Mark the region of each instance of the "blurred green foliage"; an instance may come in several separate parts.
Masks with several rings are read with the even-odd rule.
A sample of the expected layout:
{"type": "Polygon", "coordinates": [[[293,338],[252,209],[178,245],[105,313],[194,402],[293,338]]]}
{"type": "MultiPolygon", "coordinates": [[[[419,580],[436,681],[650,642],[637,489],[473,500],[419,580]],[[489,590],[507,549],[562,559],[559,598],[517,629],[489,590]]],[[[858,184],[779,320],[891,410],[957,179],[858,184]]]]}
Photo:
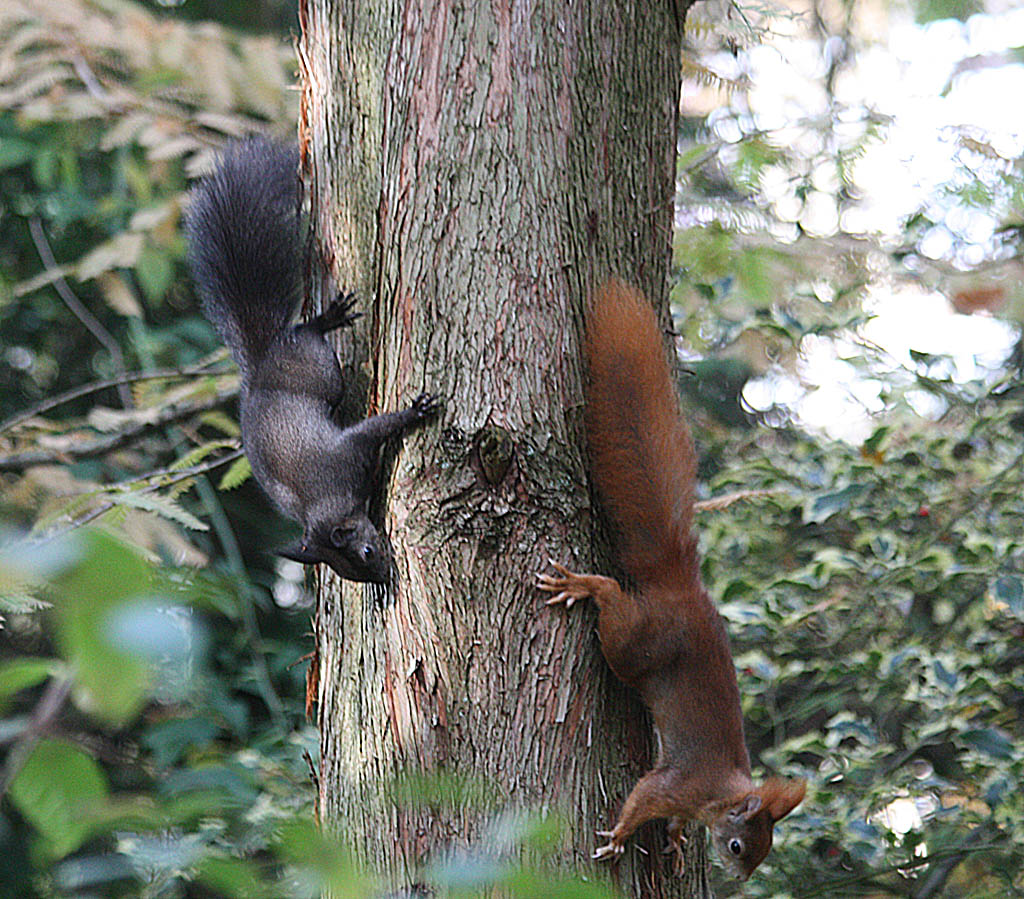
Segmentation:
{"type": "MultiPolygon", "coordinates": [[[[309,610],[299,572],[272,564],[266,551],[285,537],[247,477],[231,403],[238,380],[190,296],[179,229],[183,190],[225,138],[260,128],[294,129],[291,52],[287,41],[165,19],[129,3],[11,1],[0,9],[0,391],[0,513],[10,529],[0,553],[0,896],[251,896],[378,895],[385,888],[313,819],[317,734],[304,721],[303,696],[309,610]],[[126,373],[138,375],[50,407],[47,398],[126,373]]],[[[780,146],[738,114],[736,139],[724,140],[707,117],[682,123],[675,301],[684,342],[697,354],[680,384],[695,411],[703,490],[716,499],[700,516],[705,577],[730,625],[754,765],[810,781],[808,799],[780,826],[773,854],[741,891],[745,896],[1024,896],[1021,784],[1024,780],[1024,411],[1019,350],[977,381],[956,381],[925,353],[900,370],[858,335],[863,285],[905,263],[943,216],[939,205],[908,216],[902,246],[882,248],[861,237],[776,239],[763,181],[783,170],[794,198],[803,203],[828,167],[840,209],[857,195],[852,163],[885,132],[885,121],[866,112],[837,138],[827,119],[809,124],[801,146],[780,146]],[[856,342],[852,369],[877,379],[885,410],[859,447],[807,433],[789,408],[754,411],[744,397],[750,380],[791,374],[804,347],[815,340],[856,342]],[[930,421],[914,412],[917,394],[932,397],[942,412],[930,421]]],[[[569,877],[547,859],[566,848],[559,816],[502,810],[493,791],[465,776],[441,775],[382,784],[397,804],[469,804],[493,812],[491,831],[477,845],[436,858],[419,878],[451,896],[608,897],[589,869],[569,877]]],[[[1019,210],[1024,177],[974,134],[947,202],[1019,210]]],[[[691,15],[691,30],[732,53],[752,40],[744,17],[703,28],[691,15]]],[[[695,56],[683,66],[702,85],[724,81],[695,56]]],[[[1004,247],[1020,240],[1020,229],[1006,226],[1004,247]]]]}
{"type": "Polygon", "coordinates": [[[753,431],[747,439],[708,447],[720,467],[709,486],[714,494],[761,489],[766,494],[707,515],[700,521],[707,550],[704,573],[729,624],[753,754],[773,769],[805,773],[813,784],[800,811],[785,822],[764,874],[745,885],[746,896],[920,895],[936,862],[949,857],[961,863],[935,896],[1001,896],[1018,894],[1022,886],[1021,778],[1024,774],[1024,679],[1024,478],[1020,401],[1006,402],[1002,391],[1020,378],[1015,370],[979,401],[969,398],[951,410],[942,428],[880,426],[861,447],[811,440],[793,429],[753,431]]]}

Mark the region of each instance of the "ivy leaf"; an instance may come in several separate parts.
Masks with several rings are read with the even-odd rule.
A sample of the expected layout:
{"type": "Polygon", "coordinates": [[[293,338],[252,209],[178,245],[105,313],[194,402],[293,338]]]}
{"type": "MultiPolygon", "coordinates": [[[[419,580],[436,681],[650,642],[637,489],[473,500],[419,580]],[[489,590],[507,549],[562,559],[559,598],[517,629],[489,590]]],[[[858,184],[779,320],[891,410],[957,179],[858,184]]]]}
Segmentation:
{"type": "Polygon", "coordinates": [[[1010,759],[1013,755],[1013,742],[1003,731],[996,728],[979,728],[964,731],[961,735],[963,741],[988,756],[1001,759],[1010,759]]]}
{"type": "Polygon", "coordinates": [[[1024,583],[1019,577],[1012,575],[1001,575],[993,581],[990,588],[992,595],[998,602],[1003,603],[1017,616],[1024,614],[1024,583]]]}
{"type": "Polygon", "coordinates": [[[834,514],[849,508],[854,501],[864,495],[869,489],[867,485],[859,484],[852,484],[836,492],[820,495],[814,499],[809,507],[804,510],[804,523],[822,523],[834,514]]]}

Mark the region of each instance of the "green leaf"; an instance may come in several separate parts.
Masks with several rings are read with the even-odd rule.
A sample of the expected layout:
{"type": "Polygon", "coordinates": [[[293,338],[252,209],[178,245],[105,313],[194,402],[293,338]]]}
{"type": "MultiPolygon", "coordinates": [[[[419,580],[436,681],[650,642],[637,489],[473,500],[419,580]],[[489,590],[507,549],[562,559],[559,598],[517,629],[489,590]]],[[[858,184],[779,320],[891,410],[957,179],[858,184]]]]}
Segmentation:
{"type": "Polygon", "coordinates": [[[141,234],[121,232],[106,242],[97,246],[78,261],[76,268],[78,280],[86,281],[114,268],[134,268],[143,249],[144,238],[141,234]]]}
{"type": "Polygon", "coordinates": [[[32,166],[33,176],[39,185],[48,190],[56,187],[60,166],[60,158],[53,148],[44,146],[38,149],[32,160],[32,166]]]}
{"type": "Polygon", "coordinates": [[[148,667],[139,658],[116,647],[107,630],[112,615],[127,604],[146,595],[150,585],[150,568],[140,556],[110,535],[96,529],[79,534],[84,542],[83,561],[54,582],[54,615],[57,627],[57,641],[61,653],[74,667],[77,683],[86,699],[89,710],[115,724],[125,723],[142,705],[148,690],[148,667]]]}
{"type": "Polygon", "coordinates": [[[218,486],[220,490],[231,490],[236,488],[246,481],[252,475],[251,466],[247,457],[243,456],[235,461],[228,469],[221,478],[218,486]]]}
{"type": "Polygon", "coordinates": [[[174,268],[169,253],[148,244],[141,252],[135,266],[135,272],[141,286],[148,300],[155,303],[163,298],[174,279],[174,268]]]}
{"type": "Polygon", "coordinates": [[[4,136],[0,143],[0,170],[18,166],[32,159],[36,152],[36,146],[30,142],[4,136]]]}
{"type": "Polygon", "coordinates": [[[197,879],[217,894],[236,899],[250,899],[250,897],[271,896],[271,885],[262,879],[258,868],[251,862],[236,858],[221,856],[215,856],[204,859],[198,866],[197,879]]]}
{"type": "Polygon", "coordinates": [[[947,687],[955,687],[959,679],[958,671],[947,669],[940,659],[933,660],[933,671],[937,679],[947,687]]]}
{"type": "Polygon", "coordinates": [[[236,447],[236,441],[220,439],[207,442],[194,448],[177,459],[170,467],[176,471],[193,467],[201,462],[212,453],[225,448],[232,448],[236,447]]]}
{"type": "Polygon", "coordinates": [[[13,614],[22,614],[35,612],[50,606],[49,602],[27,592],[17,591],[4,591],[0,593],[0,610],[13,614]]]}
{"type": "Polygon", "coordinates": [[[620,895],[604,884],[592,882],[569,875],[558,875],[540,870],[519,869],[510,875],[501,878],[501,882],[510,889],[513,896],[525,899],[537,899],[542,896],[546,899],[613,899],[620,895]]]}
{"type": "Polygon", "coordinates": [[[1005,604],[1017,616],[1024,614],[1024,583],[1021,578],[1013,575],[1001,575],[993,581],[990,588],[993,598],[997,601],[1005,604]]]}
{"type": "Polygon", "coordinates": [[[809,507],[804,510],[804,523],[821,523],[838,512],[849,508],[854,501],[864,495],[869,489],[866,485],[858,484],[852,484],[841,490],[817,496],[809,507]]]}
{"type": "Polygon", "coordinates": [[[684,172],[695,162],[705,156],[709,149],[707,145],[697,143],[688,147],[678,154],[677,159],[677,171],[684,172]]]}
{"type": "Polygon", "coordinates": [[[370,879],[359,873],[348,852],[340,842],[324,832],[310,818],[296,818],[285,823],[279,828],[276,840],[272,848],[282,861],[314,875],[317,880],[333,894],[351,899],[381,895],[370,879]]]}
{"type": "Polygon", "coordinates": [[[983,12],[985,8],[980,0],[919,0],[914,6],[916,24],[924,25],[934,21],[945,19],[954,19],[964,23],[973,15],[983,12]]]}
{"type": "Polygon", "coordinates": [[[7,699],[21,690],[38,685],[54,674],[59,667],[59,663],[55,659],[38,657],[29,657],[25,656],[0,665],[0,700],[7,699]]]}
{"type": "Polygon", "coordinates": [[[93,826],[90,816],[109,794],[106,781],[97,763],[82,750],[67,742],[54,739],[43,739],[35,746],[11,783],[9,793],[11,800],[21,813],[39,832],[43,840],[41,850],[49,860],[56,860],[77,849],[89,835],[93,826]]]}
{"type": "Polygon", "coordinates": [[[220,410],[211,410],[200,415],[200,421],[204,424],[215,428],[219,430],[230,437],[236,438],[240,437],[240,428],[235,420],[220,410]]]}
{"type": "Polygon", "coordinates": [[[1003,731],[993,727],[967,730],[961,734],[962,740],[982,753],[995,758],[1004,759],[1012,758],[1014,753],[1014,743],[1003,731]]]}
{"type": "Polygon", "coordinates": [[[866,439],[862,445],[862,454],[866,456],[872,456],[878,453],[885,439],[891,430],[889,426],[885,425],[879,427],[866,439]]]}
{"type": "Polygon", "coordinates": [[[752,303],[763,306],[769,306],[776,296],[777,285],[770,276],[764,255],[754,251],[749,251],[740,255],[736,261],[736,272],[740,284],[752,303]]]}
{"type": "Polygon", "coordinates": [[[428,773],[412,770],[408,770],[395,777],[388,789],[393,802],[398,806],[456,808],[469,804],[475,808],[498,807],[498,795],[487,781],[448,771],[436,771],[428,773]]]}
{"type": "Polygon", "coordinates": [[[192,716],[185,718],[177,718],[152,725],[141,737],[143,744],[154,754],[154,764],[160,768],[165,768],[180,761],[191,750],[201,750],[207,747],[216,739],[220,729],[206,717],[192,716]]]}
{"type": "Polygon", "coordinates": [[[245,771],[233,765],[225,764],[206,764],[204,765],[176,770],[168,774],[159,785],[164,794],[179,796],[192,792],[199,794],[217,793],[223,805],[244,808],[256,800],[258,792],[254,784],[250,782],[245,771]]]}

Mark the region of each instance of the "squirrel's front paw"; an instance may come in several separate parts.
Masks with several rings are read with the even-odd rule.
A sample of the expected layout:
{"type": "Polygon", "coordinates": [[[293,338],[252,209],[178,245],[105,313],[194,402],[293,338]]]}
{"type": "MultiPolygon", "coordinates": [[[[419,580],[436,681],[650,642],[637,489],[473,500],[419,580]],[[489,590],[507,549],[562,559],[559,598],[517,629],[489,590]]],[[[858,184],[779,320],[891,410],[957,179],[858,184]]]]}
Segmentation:
{"type": "Polygon", "coordinates": [[[340,291],[337,296],[318,318],[323,331],[329,331],[341,327],[350,325],[360,317],[363,313],[352,311],[357,299],[354,292],[346,293],[340,291]]]}
{"type": "Polygon", "coordinates": [[[420,419],[426,418],[434,415],[438,413],[442,407],[442,401],[438,396],[425,392],[415,398],[412,404],[412,409],[420,419]]]}
{"type": "Polygon", "coordinates": [[[596,831],[597,836],[610,838],[608,843],[597,848],[592,855],[593,860],[606,860],[615,861],[624,853],[624,845],[615,838],[614,831],[596,831]]]}
{"type": "Polygon", "coordinates": [[[558,577],[538,572],[536,583],[537,588],[554,595],[545,601],[545,605],[556,605],[564,602],[566,608],[570,608],[579,600],[587,598],[590,594],[589,590],[584,584],[581,577],[553,560],[549,560],[549,564],[559,573],[558,577]]]}

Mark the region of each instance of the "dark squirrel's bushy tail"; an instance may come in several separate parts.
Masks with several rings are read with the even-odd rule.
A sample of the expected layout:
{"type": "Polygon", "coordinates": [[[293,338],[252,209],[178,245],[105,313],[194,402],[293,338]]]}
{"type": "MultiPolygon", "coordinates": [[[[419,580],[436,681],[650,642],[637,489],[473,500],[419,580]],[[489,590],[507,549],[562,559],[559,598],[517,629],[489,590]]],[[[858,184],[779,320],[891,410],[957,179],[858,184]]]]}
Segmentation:
{"type": "Polygon", "coordinates": [[[216,169],[192,190],[184,224],[189,244],[189,262],[205,313],[231,350],[245,378],[252,373],[270,344],[290,323],[299,295],[301,268],[301,241],[299,224],[298,159],[296,147],[280,144],[263,137],[253,137],[227,145],[216,169]]]}
{"type": "Polygon", "coordinates": [[[586,335],[590,382],[585,413],[593,482],[616,531],[616,546],[622,568],[641,584],[668,578],[697,578],[697,556],[691,532],[696,461],[689,430],[680,416],[663,342],[652,307],[638,291],[615,279],[598,290],[589,314],[586,335]]]}

